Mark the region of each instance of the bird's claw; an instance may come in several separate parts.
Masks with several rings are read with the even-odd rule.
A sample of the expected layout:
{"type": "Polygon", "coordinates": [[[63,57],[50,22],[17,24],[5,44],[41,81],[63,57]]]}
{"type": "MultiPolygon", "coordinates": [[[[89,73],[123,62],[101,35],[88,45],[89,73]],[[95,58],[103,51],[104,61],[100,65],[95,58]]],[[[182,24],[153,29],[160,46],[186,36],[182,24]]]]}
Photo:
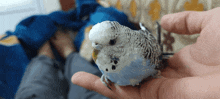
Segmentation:
{"type": "Polygon", "coordinates": [[[105,86],[111,90],[113,90],[107,85],[110,84],[111,86],[111,83],[106,76],[102,75],[101,77],[101,81],[105,86]]]}

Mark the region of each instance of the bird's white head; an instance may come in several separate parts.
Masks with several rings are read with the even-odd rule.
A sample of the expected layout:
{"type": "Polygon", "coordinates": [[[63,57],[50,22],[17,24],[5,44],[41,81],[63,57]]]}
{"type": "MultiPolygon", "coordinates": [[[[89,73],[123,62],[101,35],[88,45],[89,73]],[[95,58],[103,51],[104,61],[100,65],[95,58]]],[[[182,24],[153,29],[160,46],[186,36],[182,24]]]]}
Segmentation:
{"type": "Polygon", "coordinates": [[[118,34],[114,31],[116,27],[115,28],[115,23],[108,21],[104,21],[102,22],[97,24],[93,26],[91,30],[90,31],[89,35],[89,39],[92,43],[93,48],[97,50],[101,50],[104,46],[108,45],[112,45],[113,44],[114,46],[115,41],[115,37],[117,36],[114,36],[118,34]]]}

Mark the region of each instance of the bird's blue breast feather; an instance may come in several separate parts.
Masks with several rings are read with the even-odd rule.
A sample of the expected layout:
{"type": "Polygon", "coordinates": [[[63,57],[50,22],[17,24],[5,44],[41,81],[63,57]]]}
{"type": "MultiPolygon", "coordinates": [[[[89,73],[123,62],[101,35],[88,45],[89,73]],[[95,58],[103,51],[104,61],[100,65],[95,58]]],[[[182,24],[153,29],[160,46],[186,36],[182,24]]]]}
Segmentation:
{"type": "Polygon", "coordinates": [[[133,85],[130,82],[131,79],[134,79],[138,81],[139,82],[135,84],[139,84],[143,79],[153,75],[157,74],[157,72],[159,71],[155,70],[155,65],[151,65],[150,60],[147,60],[146,63],[145,67],[142,63],[142,62],[146,60],[142,59],[144,58],[138,58],[137,60],[133,61],[132,61],[130,65],[126,66],[121,70],[118,72],[109,73],[107,72],[104,73],[104,71],[100,70],[107,78],[113,82],[118,84],[119,85],[124,86],[129,85],[133,85]]]}

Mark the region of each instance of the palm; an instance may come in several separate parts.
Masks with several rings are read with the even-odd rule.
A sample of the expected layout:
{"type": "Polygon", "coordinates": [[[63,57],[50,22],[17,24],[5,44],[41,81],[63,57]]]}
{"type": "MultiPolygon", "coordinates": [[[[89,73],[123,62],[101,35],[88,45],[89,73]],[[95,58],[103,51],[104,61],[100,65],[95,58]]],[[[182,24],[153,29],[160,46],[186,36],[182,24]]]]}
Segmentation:
{"type": "Polygon", "coordinates": [[[138,99],[141,98],[156,99],[160,98],[169,99],[191,98],[195,97],[197,98],[201,97],[204,98],[204,95],[209,95],[205,98],[209,98],[215,94],[204,91],[203,90],[215,90],[219,91],[219,85],[214,82],[219,82],[220,76],[220,63],[219,58],[220,50],[220,44],[215,42],[220,42],[220,38],[219,31],[220,21],[218,12],[220,12],[220,8],[216,8],[207,12],[183,12],[163,17],[161,23],[163,28],[171,32],[182,34],[191,34],[200,33],[200,36],[195,44],[187,46],[168,60],[168,67],[161,71],[163,78],[152,79],[142,84],[140,88],[131,86],[121,87],[117,87],[117,88],[113,85],[111,86],[112,90],[110,90],[102,84],[99,77],[83,72],[76,73],[72,78],[72,82],[78,85],[86,88],[91,89],[108,97],[113,98],[138,99]],[[201,93],[199,94],[192,94],[194,93],[201,93]],[[89,80],[91,82],[85,82],[89,80]]]}

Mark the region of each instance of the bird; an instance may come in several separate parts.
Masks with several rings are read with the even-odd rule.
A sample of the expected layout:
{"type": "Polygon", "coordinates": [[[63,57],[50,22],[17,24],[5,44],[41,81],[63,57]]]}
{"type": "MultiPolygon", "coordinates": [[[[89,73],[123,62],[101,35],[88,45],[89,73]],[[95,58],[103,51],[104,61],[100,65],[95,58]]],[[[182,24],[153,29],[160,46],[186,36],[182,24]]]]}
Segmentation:
{"type": "Polygon", "coordinates": [[[102,74],[100,79],[102,83],[110,89],[111,88],[107,85],[112,83],[116,84],[120,86],[126,86],[130,85],[135,86],[140,84],[140,82],[149,77],[158,77],[160,74],[160,70],[155,69],[159,67],[161,62],[160,57],[162,53],[161,46],[150,31],[144,27],[141,23],[139,24],[141,29],[139,30],[133,30],[126,26],[122,25],[116,21],[103,21],[103,22],[95,24],[92,28],[89,33],[89,40],[92,42],[93,52],[92,56],[94,61],[97,65],[102,74]]]}

